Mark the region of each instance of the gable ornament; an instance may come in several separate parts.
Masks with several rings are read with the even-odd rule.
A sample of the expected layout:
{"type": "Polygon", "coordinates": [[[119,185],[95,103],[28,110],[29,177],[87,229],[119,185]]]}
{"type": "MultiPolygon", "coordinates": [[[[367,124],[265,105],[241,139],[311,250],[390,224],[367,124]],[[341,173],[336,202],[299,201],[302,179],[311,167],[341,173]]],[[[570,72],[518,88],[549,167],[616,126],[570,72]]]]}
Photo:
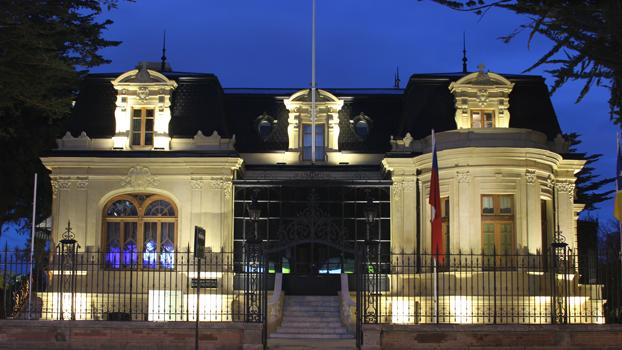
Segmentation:
{"type": "Polygon", "coordinates": [[[150,172],[149,168],[139,165],[129,168],[128,175],[121,180],[121,185],[125,187],[139,188],[154,187],[159,183],[158,179],[154,176],[150,172]]]}

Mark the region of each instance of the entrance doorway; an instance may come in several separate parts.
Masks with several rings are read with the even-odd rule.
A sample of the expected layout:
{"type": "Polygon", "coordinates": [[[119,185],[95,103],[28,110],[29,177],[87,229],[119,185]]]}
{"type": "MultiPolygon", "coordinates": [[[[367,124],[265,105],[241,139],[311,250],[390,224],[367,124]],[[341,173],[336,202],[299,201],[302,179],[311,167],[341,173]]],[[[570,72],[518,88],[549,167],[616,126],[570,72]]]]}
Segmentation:
{"type": "Polygon", "coordinates": [[[340,274],[345,272],[350,274],[354,272],[354,255],[332,246],[321,243],[313,242],[308,242],[295,245],[283,250],[277,256],[277,261],[281,261],[281,271],[283,271],[283,290],[286,295],[336,295],[340,289],[340,274]]]}

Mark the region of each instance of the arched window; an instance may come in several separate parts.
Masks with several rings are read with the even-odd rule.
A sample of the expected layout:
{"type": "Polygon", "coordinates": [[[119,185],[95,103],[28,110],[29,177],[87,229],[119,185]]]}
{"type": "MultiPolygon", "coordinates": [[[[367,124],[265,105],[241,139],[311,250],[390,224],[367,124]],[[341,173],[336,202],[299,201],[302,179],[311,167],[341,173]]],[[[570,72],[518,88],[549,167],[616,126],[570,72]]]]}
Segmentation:
{"type": "Polygon", "coordinates": [[[175,250],[177,218],[177,211],[173,203],[167,199],[157,195],[143,194],[116,196],[104,207],[103,242],[107,266],[113,268],[134,268],[139,266],[150,269],[173,269],[175,264],[175,250]]]}

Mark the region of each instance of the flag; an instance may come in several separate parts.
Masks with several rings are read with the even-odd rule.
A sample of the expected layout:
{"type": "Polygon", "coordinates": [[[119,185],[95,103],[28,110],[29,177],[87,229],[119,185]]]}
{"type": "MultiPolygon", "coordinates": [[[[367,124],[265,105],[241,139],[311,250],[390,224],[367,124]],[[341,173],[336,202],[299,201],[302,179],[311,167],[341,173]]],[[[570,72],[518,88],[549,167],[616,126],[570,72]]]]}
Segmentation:
{"type": "Polygon", "coordinates": [[[432,253],[438,264],[443,265],[445,254],[442,242],[442,229],[440,188],[437,156],[434,131],[432,129],[432,166],[430,182],[429,201],[431,208],[431,215],[432,253]]]}
{"type": "Polygon", "coordinates": [[[616,140],[617,142],[617,153],[616,176],[616,192],[614,204],[614,215],[616,219],[620,222],[622,222],[622,155],[620,151],[620,132],[618,132],[616,140]]]}

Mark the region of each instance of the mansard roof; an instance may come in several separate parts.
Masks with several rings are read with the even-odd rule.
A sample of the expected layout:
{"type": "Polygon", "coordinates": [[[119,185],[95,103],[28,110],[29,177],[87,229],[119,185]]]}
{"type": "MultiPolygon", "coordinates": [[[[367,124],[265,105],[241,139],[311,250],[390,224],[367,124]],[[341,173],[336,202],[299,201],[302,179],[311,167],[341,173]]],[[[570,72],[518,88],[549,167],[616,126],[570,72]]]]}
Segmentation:
{"type": "MultiPolygon", "coordinates": [[[[440,74],[415,74],[411,76],[405,89],[403,114],[396,132],[396,137],[402,137],[408,133],[416,140],[430,135],[432,129],[439,132],[456,129],[454,97],[449,90],[449,85],[463,77],[466,73],[444,73],[440,74]]],[[[550,140],[562,132],[551,102],[547,86],[541,76],[503,74],[501,75],[515,84],[509,96],[509,111],[511,115],[509,127],[530,129],[543,132],[550,140]]]]}
{"type": "MultiPolygon", "coordinates": [[[[287,126],[288,112],[283,101],[301,89],[223,89],[216,75],[204,73],[163,72],[165,77],[176,82],[178,86],[172,93],[169,131],[170,137],[193,137],[199,130],[206,136],[215,131],[224,138],[236,135],[236,151],[241,152],[265,152],[286,150],[288,146],[287,126]],[[265,140],[257,134],[256,121],[264,113],[272,117],[276,122],[274,130],[265,140]]],[[[340,150],[370,153],[382,153],[390,151],[390,137],[401,138],[410,133],[416,140],[428,136],[432,128],[439,132],[456,129],[454,97],[449,89],[449,85],[463,77],[465,73],[444,73],[440,74],[415,74],[411,76],[405,89],[324,89],[345,102],[340,112],[340,125],[339,144],[340,150]],[[368,139],[361,140],[355,133],[349,122],[362,113],[369,117],[373,123],[368,139]]],[[[121,74],[91,74],[84,79],[71,115],[66,122],[66,130],[77,136],[83,131],[91,138],[111,138],[115,133],[115,91],[111,82],[121,74]]],[[[509,99],[510,127],[531,129],[542,132],[551,140],[561,132],[543,77],[535,76],[503,74],[510,81],[515,84],[509,99]]]]}
{"type": "MultiPolygon", "coordinates": [[[[212,74],[196,73],[166,72],[164,76],[177,82],[178,86],[172,93],[171,110],[172,117],[169,126],[169,133],[171,137],[193,137],[200,130],[205,135],[210,135],[214,130],[224,136],[230,136],[225,119],[223,90],[216,76],[212,74]]],[[[119,73],[109,74],[90,74],[83,81],[71,115],[67,121],[65,129],[75,136],[79,135],[83,130],[90,138],[109,138],[115,135],[115,121],[114,117],[116,94],[111,82],[118,77],[119,73]]]]}

